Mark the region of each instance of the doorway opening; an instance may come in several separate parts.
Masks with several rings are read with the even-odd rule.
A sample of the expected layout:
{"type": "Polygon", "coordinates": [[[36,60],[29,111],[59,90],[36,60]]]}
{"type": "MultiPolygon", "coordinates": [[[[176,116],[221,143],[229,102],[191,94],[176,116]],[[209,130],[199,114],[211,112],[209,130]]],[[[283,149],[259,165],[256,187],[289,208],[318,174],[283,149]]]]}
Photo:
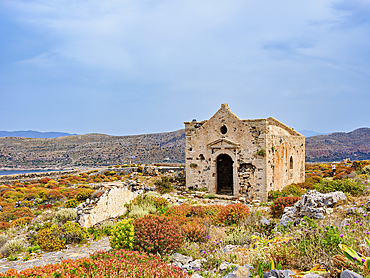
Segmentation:
{"type": "Polygon", "coordinates": [[[217,194],[226,195],[233,195],[233,163],[232,159],[229,155],[225,154],[222,154],[217,157],[217,194]]]}

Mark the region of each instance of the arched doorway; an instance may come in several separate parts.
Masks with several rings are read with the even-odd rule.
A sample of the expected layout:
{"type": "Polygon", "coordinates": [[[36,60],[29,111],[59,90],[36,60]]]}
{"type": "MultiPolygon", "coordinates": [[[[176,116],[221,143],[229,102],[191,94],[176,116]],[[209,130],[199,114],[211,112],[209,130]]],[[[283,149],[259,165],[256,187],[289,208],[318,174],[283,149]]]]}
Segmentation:
{"type": "Polygon", "coordinates": [[[217,157],[217,194],[228,195],[233,195],[233,163],[232,159],[229,155],[225,154],[222,154],[217,157]]]}

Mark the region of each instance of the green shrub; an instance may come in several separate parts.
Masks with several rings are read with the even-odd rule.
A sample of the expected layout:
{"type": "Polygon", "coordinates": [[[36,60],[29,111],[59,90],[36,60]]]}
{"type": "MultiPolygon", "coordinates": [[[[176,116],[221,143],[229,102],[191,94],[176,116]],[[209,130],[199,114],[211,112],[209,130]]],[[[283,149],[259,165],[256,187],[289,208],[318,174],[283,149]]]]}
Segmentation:
{"type": "Polygon", "coordinates": [[[278,190],[274,191],[269,191],[268,194],[268,201],[273,201],[280,197],[282,197],[282,192],[278,190]]]}
{"type": "Polygon", "coordinates": [[[260,150],[256,152],[256,154],[264,157],[266,154],[266,150],[262,148],[261,150],[260,148],[260,150]]]}
{"type": "Polygon", "coordinates": [[[283,197],[290,197],[288,196],[295,197],[301,197],[304,193],[305,195],[306,191],[297,185],[293,183],[294,184],[292,184],[285,186],[281,192],[283,197]]]}
{"type": "Polygon", "coordinates": [[[140,218],[144,216],[149,214],[153,214],[157,211],[155,206],[154,206],[150,204],[143,204],[139,205],[132,205],[130,209],[130,212],[126,215],[130,218],[140,218]]]}
{"type": "Polygon", "coordinates": [[[118,250],[121,249],[129,250],[133,250],[134,238],[134,230],[133,219],[126,219],[120,222],[119,222],[113,227],[112,231],[112,235],[109,242],[110,242],[110,246],[114,249],[118,250]]]}
{"type": "Polygon", "coordinates": [[[68,221],[63,226],[59,227],[56,225],[52,225],[48,228],[44,228],[37,233],[36,239],[36,243],[40,246],[41,250],[48,251],[56,251],[61,249],[67,244],[76,243],[80,243],[87,239],[89,235],[86,228],[82,227],[77,223],[75,223],[68,221]]]}
{"type": "Polygon", "coordinates": [[[361,171],[362,174],[365,174],[370,175],[370,165],[366,165],[368,166],[363,167],[361,171]]]}
{"type": "Polygon", "coordinates": [[[282,215],[285,208],[286,207],[290,207],[294,205],[299,199],[299,197],[281,197],[277,199],[276,199],[272,205],[271,208],[271,212],[274,218],[280,218],[282,215]]]}
{"type": "Polygon", "coordinates": [[[241,245],[250,243],[251,241],[251,239],[246,230],[241,227],[233,227],[224,232],[228,235],[224,238],[223,243],[226,244],[241,245]]]}
{"type": "Polygon", "coordinates": [[[155,206],[158,210],[159,209],[163,207],[167,207],[169,204],[169,202],[164,198],[160,197],[156,197],[154,200],[155,204],[155,206]]]}
{"type": "Polygon", "coordinates": [[[55,215],[53,219],[53,222],[56,224],[61,225],[67,222],[68,221],[73,221],[77,218],[77,214],[75,210],[71,208],[63,208],[61,209],[55,213],[55,215]]]}
{"type": "Polygon", "coordinates": [[[326,193],[338,191],[343,191],[341,192],[347,193],[353,196],[359,196],[365,193],[365,186],[359,182],[354,182],[348,179],[338,180],[334,180],[330,181],[330,180],[323,179],[321,182],[314,185],[313,186],[314,189],[322,193],[326,193]]]}
{"type": "Polygon", "coordinates": [[[169,179],[170,178],[166,176],[162,176],[164,177],[159,178],[155,181],[155,185],[157,186],[160,193],[162,194],[171,192],[173,189],[173,188],[169,179]]]}
{"type": "Polygon", "coordinates": [[[237,224],[241,221],[245,219],[249,212],[249,208],[245,205],[238,203],[236,204],[231,204],[226,206],[222,208],[217,217],[219,222],[228,225],[237,224]]]}
{"type": "Polygon", "coordinates": [[[49,228],[45,228],[39,231],[36,237],[36,243],[40,246],[41,250],[46,251],[57,251],[61,249],[66,245],[65,241],[60,238],[59,228],[57,225],[53,225],[49,228]]]}
{"type": "Polygon", "coordinates": [[[63,226],[59,228],[59,231],[61,235],[61,237],[67,244],[84,242],[89,236],[88,232],[86,228],[81,226],[77,223],[69,221],[67,221],[63,226]]]}
{"type": "Polygon", "coordinates": [[[4,244],[8,241],[8,237],[6,235],[2,234],[0,234],[0,248],[4,246],[4,244]]]}
{"type": "Polygon", "coordinates": [[[90,198],[93,191],[94,190],[85,189],[83,190],[78,193],[77,194],[75,198],[76,198],[76,200],[80,201],[84,201],[89,198],[90,198]]]}
{"type": "Polygon", "coordinates": [[[156,212],[155,200],[154,198],[144,194],[145,195],[139,195],[133,200],[132,200],[130,204],[126,205],[124,205],[128,208],[127,213],[128,217],[133,218],[138,218],[143,217],[143,216],[148,214],[152,214],[156,212]]]}
{"type": "Polygon", "coordinates": [[[143,195],[150,197],[158,197],[161,195],[154,191],[149,191],[147,192],[143,195]]]}
{"type": "Polygon", "coordinates": [[[23,239],[12,239],[14,240],[7,241],[3,246],[1,249],[1,253],[4,257],[8,257],[11,254],[16,254],[20,253],[24,251],[25,243],[23,239]]]}
{"type": "Polygon", "coordinates": [[[175,251],[180,248],[183,243],[184,239],[180,232],[179,227],[172,224],[171,220],[166,217],[148,215],[134,221],[135,237],[134,249],[141,251],[144,251],[148,253],[156,254],[158,253],[162,255],[166,253],[171,253],[175,251]]]}
{"type": "Polygon", "coordinates": [[[33,201],[22,201],[21,205],[29,208],[32,208],[34,205],[33,201]]]}
{"type": "Polygon", "coordinates": [[[78,201],[75,199],[69,199],[71,200],[67,200],[64,205],[66,208],[76,208],[78,204],[78,201]]]}
{"type": "Polygon", "coordinates": [[[203,198],[206,199],[215,199],[216,197],[214,193],[211,193],[203,195],[203,198]]]}

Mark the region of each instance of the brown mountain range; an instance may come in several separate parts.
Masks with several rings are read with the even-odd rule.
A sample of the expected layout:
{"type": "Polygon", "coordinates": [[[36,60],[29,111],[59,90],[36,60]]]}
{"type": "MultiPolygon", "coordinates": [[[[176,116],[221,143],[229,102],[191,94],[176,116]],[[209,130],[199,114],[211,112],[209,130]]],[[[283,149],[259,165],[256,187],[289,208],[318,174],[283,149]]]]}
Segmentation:
{"type": "Polygon", "coordinates": [[[348,133],[338,132],[326,135],[313,136],[306,139],[306,161],[310,162],[327,161],[339,161],[348,158],[352,160],[370,160],[370,128],[360,128],[348,133]]]}
{"type": "MultiPolygon", "coordinates": [[[[151,163],[155,162],[184,163],[184,148],[185,140],[184,129],[173,132],[130,136],[112,136],[101,134],[91,134],[68,136],[56,138],[47,138],[0,137],[0,168],[10,167],[35,168],[45,167],[59,169],[81,166],[121,165],[130,162],[151,163]]],[[[341,132],[324,135],[313,136],[306,139],[306,162],[331,161],[336,161],[348,158],[352,160],[359,160],[370,159],[370,128],[360,128],[348,133],[341,132]]]]}

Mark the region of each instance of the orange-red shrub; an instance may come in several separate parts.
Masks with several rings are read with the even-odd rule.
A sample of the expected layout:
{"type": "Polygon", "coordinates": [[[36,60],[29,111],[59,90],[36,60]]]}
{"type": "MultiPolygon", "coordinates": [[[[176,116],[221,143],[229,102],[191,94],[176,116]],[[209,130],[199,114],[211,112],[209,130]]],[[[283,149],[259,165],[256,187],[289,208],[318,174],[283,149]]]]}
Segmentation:
{"type": "Polygon", "coordinates": [[[41,178],[40,183],[45,184],[52,179],[46,177],[42,179],[41,178]]]}
{"type": "Polygon", "coordinates": [[[173,216],[186,217],[191,215],[192,206],[188,204],[183,204],[179,206],[174,206],[168,209],[164,214],[164,215],[169,217],[173,216]]]}
{"type": "Polygon", "coordinates": [[[10,225],[9,223],[5,222],[0,222],[0,230],[5,230],[9,229],[10,225]]]}
{"type": "Polygon", "coordinates": [[[145,217],[135,219],[134,223],[135,235],[134,249],[139,251],[143,251],[148,253],[157,254],[157,253],[161,254],[170,253],[180,248],[184,240],[183,236],[181,234],[179,227],[174,225],[169,218],[165,217],[150,215],[143,216],[145,217]]]}
{"type": "Polygon", "coordinates": [[[274,201],[271,207],[271,212],[274,218],[280,218],[282,215],[285,208],[285,207],[289,207],[294,205],[300,198],[298,197],[280,197],[274,201]]]}
{"type": "Polygon", "coordinates": [[[226,206],[222,208],[217,217],[219,222],[227,225],[236,224],[245,219],[249,212],[249,208],[245,205],[238,203],[236,204],[231,204],[226,206]]]}
{"type": "Polygon", "coordinates": [[[0,274],[0,277],[40,277],[47,278],[64,277],[68,278],[77,277],[75,278],[84,277],[145,277],[168,278],[186,278],[191,276],[180,269],[180,268],[162,261],[159,256],[143,254],[133,251],[120,250],[118,251],[114,250],[110,252],[99,251],[91,255],[91,258],[83,258],[75,260],[65,260],[59,264],[52,264],[30,268],[25,270],[19,271],[12,269],[0,274]]]}
{"type": "Polygon", "coordinates": [[[21,208],[17,208],[13,211],[12,212],[14,215],[15,219],[23,217],[33,217],[31,218],[35,217],[35,216],[31,210],[30,208],[26,207],[19,207],[21,208]]]}
{"type": "Polygon", "coordinates": [[[33,218],[31,217],[23,217],[16,219],[12,221],[11,220],[10,227],[19,226],[30,223],[31,222],[33,218]]]}
{"type": "Polygon", "coordinates": [[[204,225],[192,222],[181,226],[181,231],[184,237],[193,242],[195,242],[206,241],[207,231],[206,227],[204,225]]]}

